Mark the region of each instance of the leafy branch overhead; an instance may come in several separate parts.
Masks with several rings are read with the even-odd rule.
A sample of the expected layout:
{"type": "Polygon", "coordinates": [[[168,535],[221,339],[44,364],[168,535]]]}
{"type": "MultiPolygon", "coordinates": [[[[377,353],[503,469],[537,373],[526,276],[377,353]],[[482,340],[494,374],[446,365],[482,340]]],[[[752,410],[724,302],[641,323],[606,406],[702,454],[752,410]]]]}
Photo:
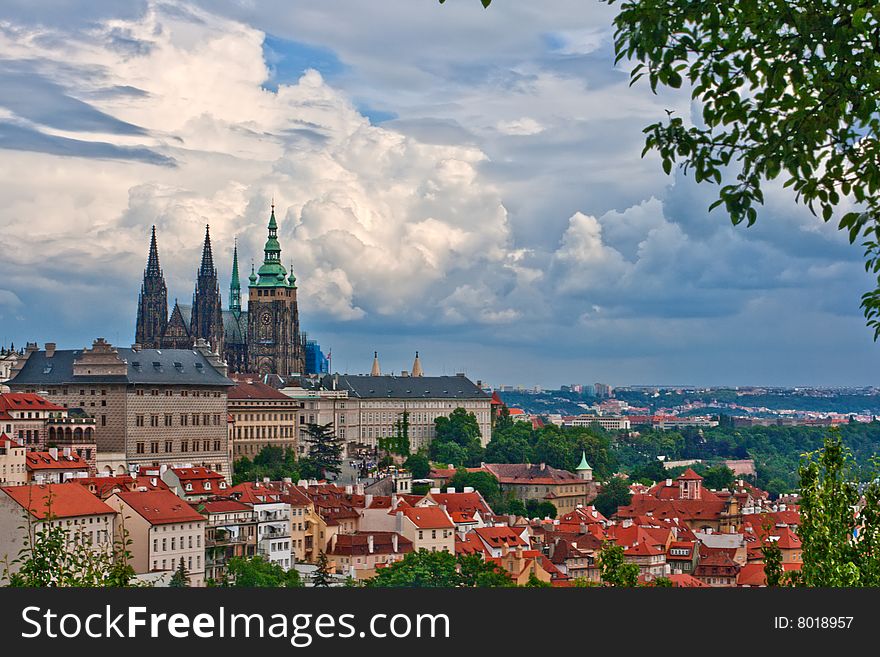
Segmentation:
{"type": "Polygon", "coordinates": [[[880,100],[880,6],[873,0],[732,0],[728,3],[700,0],[600,0],[621,9],[614,21],[616,61],[632,60],[631,85],[646,77],[652,90],[688,87],[699,110],[697,126],[670,112],[664,120],[645,127],[645,152],[658,151],[666,174],[678,163],[684,172],[692,171],[696,181],[720,184],[719,196],[709,209],[723,206],[733,224],[756,223],[766,184],[779,178],[795,192],[797,201],[827,222],[834,219],[852,243],[862,240],[866,271],[878,278],[874,289],[863,295],[861,306],[876,341],[880,336],[880,100]]]}

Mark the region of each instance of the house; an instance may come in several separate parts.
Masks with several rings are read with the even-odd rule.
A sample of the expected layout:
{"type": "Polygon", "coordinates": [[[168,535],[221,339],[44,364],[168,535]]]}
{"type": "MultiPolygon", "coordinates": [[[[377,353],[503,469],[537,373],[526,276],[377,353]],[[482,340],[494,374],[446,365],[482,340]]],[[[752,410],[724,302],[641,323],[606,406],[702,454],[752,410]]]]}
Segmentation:
{"type": "MultiPolygon", "coordinates": [[[[204,542],[206,520],[203,516],[169,490],[151,490],[147,491],[124,491],[113,493],[106,501],[106,505],[117,511],[116,534],[120,540],[130,539],[131,564],[137,574],[155,573],[162,571],[175,571],[182,559],[190,580],[190,586],[197,587],[203,586],[205,581],[204,542]]],[[[82,491],[87,492],[82,486],[78,486],[82,491]]]]}
{"type": "Polygon", "coordinates": [[[396,532],[368,531],[359,531],[352,534],[334,535],[327,551],[327,556],[334,562],[337,573],[347,574],[357,579],[366,579],[374,576],[378,567],[399,561],[408,553],[413,552],[413,542],[396,532]]]}
{"type": "Polygon", "coordinates": [[[725,552],[717,552],[700,559],[694,573],[695,578],[713,587],[733,587],[737,585],[737,580],[741,567],[725,552]]]}
{"type": "Polygon", "coordinates": [[[255,511],[249,506],[230,498],[215,498],[191,504],[198,513],[204,516],[206,520],[205,549],[205,579],[220,582],[226,573],[229,560],[233,558],[246,558],[255,556],[257,551],[257,521],[255,511]]]}
{"type": "Polygon", "coordinates": [[[504,554],[497,557],[487,557],[486,561],[494,564],[508,573],[515,585],[524,587],[532,577],[544,583],[550,583],[554,574],[559,575],[558,571],[548,559],[536,550],[527,550],[520,547],[510,550],[505,548],[504,554]]]}
{"type": "Polygon", "coordinates": [[[68,447],[60,451],[53,447],[46,451],[30,451],[25,456],[25,464],[28,481],[39,483],[62,483],[80,477],[88,477],[91,468],[84,458],[75,453],[68,447]]]}
{"type": "Polygon", "coordinates": [[[559,515],[566,514],[576,509],[579,505],[584,507],[595,498],[598,491],[596,482],[592,481],[592,470],[585,470],[578,474],[548,466],[544,463],[538,464],[484,464],[481,468],[494,475],[498,481],[502,492],[510,492],[520,501],[534,500],[551,502],[556,508],[559,515]]]}
{"type": "Polygon", "coordinates": [[[694,571],[698,562],[698,552],[696,543],[692,541],[673,541],[668,545],[666,556],[666,560],[672,574],[692,574],[694,571]]]}
{"type": "Polygon", "coordinates": [[[470,534],[477,537],[483,545],[483,552],[491,557],[501,557],[511,550],[522,549],[528,550],[530,546],[528,538],[528,531],[524,529],[518,533],[513,529],[507,526],[493,526],[474,529],[470,534]]]}
{"type": "Polygon", "coordinates": [[[103,500],[107,498],[115,492],[128,491],[168,490],[168,486],[157,476],[137,475],[108,475],[110,476],[80,477],[70,480],[85,487],[93,494],[103,500]]]}
{"type": "MultiPolygon", "coordinates": [[[[217,496],[225,496],[229,488],[224,476],[205,467],[163,467],[159,469],[161,478],[173,492],[188,502],[194,502],[217,496]]],[[[150,468],[143,469],[145,473],[149,472],[150,468]]]]}
{"type": "Polygon", "coordinates": [[[415,507],[407,506],[403,508],[399,506],[395,514],[397,528],[395,532],[404,536],[413,543],[414,550],[443,551],[455,554],[455,524],[447,512],[439,507],[415,507]]]}
{"type": "Polygon", "coordinates": [[[69,540],[74,541],[78,535],[90,543],[95,551],[108,552],[113,549],[115,514],[113,509],[77,483],[51,483],[0,487],[0,561],[8,563],[11,572],[16,572],[18,567],[14,562],[25,543],[29,533],[39,532],[44,523],[67,527],[69,540]]]}
{"type": "Polygon", "coordinates": [[[268,560],[279,565],[286,570],[290,569],[294,563],[291,541],[291,507],[286,494],[273,487],[267,482],[244,482],[228,490],[229,497],[251,507],[255,513],[257,524],[257,552],[268,560]]]}
{"type": "Polygon", "coordinates": [[[27,482],[27,473],[25,463],[25,459],[26,447],[4,433],[0,433],[0,486],[13,486],[22,485],[27,482]]]}

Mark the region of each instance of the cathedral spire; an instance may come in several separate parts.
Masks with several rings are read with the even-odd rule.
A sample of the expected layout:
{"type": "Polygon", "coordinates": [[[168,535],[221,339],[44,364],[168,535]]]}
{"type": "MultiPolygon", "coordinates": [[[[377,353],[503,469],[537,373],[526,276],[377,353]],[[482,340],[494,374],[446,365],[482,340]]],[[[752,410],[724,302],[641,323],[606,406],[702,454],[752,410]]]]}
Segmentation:
{"type": "Polygon", "coordinates": [[[277,236],[278,225],[275,217],[273,201],[270,217],[267,228],[268,232],[268,237],[264,247],[264,262],[257,272],[259,276],[258,287],[279,287],[292,286],[286,279],[288,273],[281,262],[281,248],[277,236]]]}
{"type": "Polygon", "coordinates": [[[371,376],[381,376],[381,371],[378,358],[378,353],[374,350],[374,358],[371,372],[371,376]]]}
{"type": "Polygon", "coordinates": [[[206,229],[201,265],[199,271],[199,276],[216,276],[216,270],[213,263],[213,259],[209,229],[209,225],[206,225],[206,229]]]}
{"type": "Polygon", "coordinates": [[[158,277],[162,275],[159,260],[156,236],[156,226],[153,224],[151,234],[151,240],[148,257],[147,266],[145,272],[145,276],[154,277],[158,277]]]}
{"type": "Polygon", "coordinates": [[[230,310],[236,313],[241,313],[241,288],[239,276],[237,249],[237,237],[234,243],[232,271],[232,276],[230,286],[230,310]]]}
{"type": "Polygon", "coordinates": [[[415,356],[414,362],[412,367],[411,376],[416,377],[423,377],[423,371],[418,351],[416,351],[415,356]]]}

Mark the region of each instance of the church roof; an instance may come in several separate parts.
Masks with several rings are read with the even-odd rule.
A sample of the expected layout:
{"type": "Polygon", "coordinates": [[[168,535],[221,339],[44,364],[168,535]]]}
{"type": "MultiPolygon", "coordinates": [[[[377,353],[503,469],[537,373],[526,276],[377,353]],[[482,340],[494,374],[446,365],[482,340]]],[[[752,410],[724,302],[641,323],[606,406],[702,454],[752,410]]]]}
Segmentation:
{"type": "Polygon", "coordinates": [[[348,390],[350,397],[365,398],[418,398],[441,399],[489,399],[489,396],[465,376],[436,376],[406,377],[394,376],[328,375],[323,378],[322,385],[327,389],[333,389],[333,380],[337,377],[336,390],[348,390]]]}
{"type": "Polygon", "coordinates": [[[237,318],[233,311],[229,310],[222,310],[222,316],[224,331],[225,344],[245,344],[247,341],[247,311],[240,312],[237,318]]]}
{"type": "Polygon", "coordinates": [[[33,351],[21,371],[7,383],[12,387],[26,385],[44,386],[83,383],[116,383],[213,386],[233,386],[233,382],[218,372],[199,351],[184,349],[142,349],[135,351],[130,348],[117,348],[118,356],[127,362],[127,375],[90,375],[73,377],[73,362],[82,357],[84,350],[56,350],[51,358],[47,358],[45,350],[33,351]]]}
{"type": "Polygon", "coordinates": [[[585,455],[585,451],[582,451],[582,458],[580,463],[577,467],[576,470],[590,470],[593,468],[591,468],[586,460],[585,455]]]}

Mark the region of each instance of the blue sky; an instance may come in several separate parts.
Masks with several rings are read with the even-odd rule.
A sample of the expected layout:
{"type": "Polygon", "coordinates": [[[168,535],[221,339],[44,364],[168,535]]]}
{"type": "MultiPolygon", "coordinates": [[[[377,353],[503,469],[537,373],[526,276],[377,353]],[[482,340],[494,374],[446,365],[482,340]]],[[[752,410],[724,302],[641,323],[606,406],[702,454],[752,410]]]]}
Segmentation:
{"type": "Polygon", "coordinates": [[[210,223],[225,300],[233,239],[238,238],[242,267],[259,258],[270,200],[276,198],[283,255],[298,274],[302,326],[332,352],[339,371],[367,372],[376,349],[387,372],[408,369],[417,349],[429,373],[463,372],[491,383],[555,386],[572,382],[811,385],[876,385],[880,354],[861,316],[858,297],[871,286],[858,247],[796,205],[787,191],[773,184],[757,226],[733,228],[720,212],[706,213],[717,189],[662,172],[654,154],[641,159],[642,127],[665,116],[666,108],[691,118],[687,94],[651,94],[646,86],[629,87],[626,67],[614,67],[611,40],[612,10],[599,2],[501,3],[484,12],[475,1],[388,0],[383,3],[275,1],[29,3],[12,0],[0,14],[0,342],[49,341],[80,348],[99,335],[123,345],[133,341],[136,296],[153,222],[171,298],[190,299],[205,223],[210,223]]]}

